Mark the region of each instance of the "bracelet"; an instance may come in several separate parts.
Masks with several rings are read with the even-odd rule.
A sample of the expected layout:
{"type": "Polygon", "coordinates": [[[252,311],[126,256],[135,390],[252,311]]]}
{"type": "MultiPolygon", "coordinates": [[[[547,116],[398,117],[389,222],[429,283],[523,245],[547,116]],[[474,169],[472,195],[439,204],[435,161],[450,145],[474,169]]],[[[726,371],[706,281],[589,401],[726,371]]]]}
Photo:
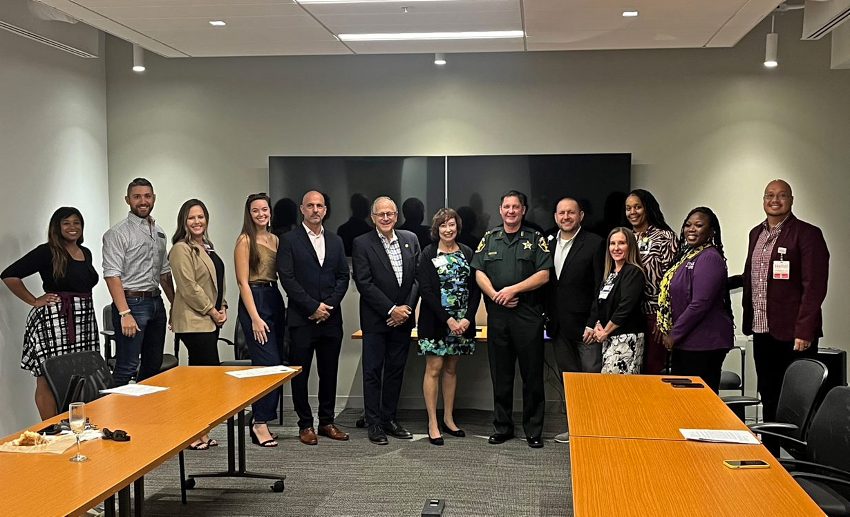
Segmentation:
{"type": "Polygon", "coordinates": [[[131,313],[131,309],[126,309],[128,310],[121,311],[118,313],[120,317],[123,317],[130,314],[131,313]]]}

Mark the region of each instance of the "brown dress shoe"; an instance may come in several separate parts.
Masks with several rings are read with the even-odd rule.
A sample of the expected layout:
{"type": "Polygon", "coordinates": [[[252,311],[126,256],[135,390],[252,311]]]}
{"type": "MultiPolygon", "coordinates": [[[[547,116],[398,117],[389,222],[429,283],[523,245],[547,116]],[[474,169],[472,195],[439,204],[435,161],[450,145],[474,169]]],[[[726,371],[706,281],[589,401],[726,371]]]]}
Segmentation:
{"type": "Polygon", "coordinates": [[[310,426],[309,428],[301,429],[299,433],[300,442],[306,445],[317,445],[318,439],[314,429],[310,426]]]}
{"type": "Polygon", "coordinates": [[[339,429],[333,424],[326,424],[328,425],[319,426],[318,430],[318,434],[332,439],[334,440],[345,441],[349,440],[349,435],[339,429]]]}

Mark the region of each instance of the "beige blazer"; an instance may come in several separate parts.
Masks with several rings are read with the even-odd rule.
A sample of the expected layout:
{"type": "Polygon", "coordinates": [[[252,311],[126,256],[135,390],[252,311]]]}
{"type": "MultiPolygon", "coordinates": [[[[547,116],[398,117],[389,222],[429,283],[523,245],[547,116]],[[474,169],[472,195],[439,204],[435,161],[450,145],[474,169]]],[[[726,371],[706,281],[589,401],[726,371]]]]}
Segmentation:
{"type": "MultiPolygon", "coordinates": [[[[171,309],[171,320],[174,333],[199,332],[213,332],[217,325],[207,313],[214,306],[218,293],[214,264],[204,249],[194,243],[178,242],[170,249],[169,260],[175,285],[175,294],[171,309]]],[[[223,306],[227,307],[227,302],[223,300],[223,306]]]]}

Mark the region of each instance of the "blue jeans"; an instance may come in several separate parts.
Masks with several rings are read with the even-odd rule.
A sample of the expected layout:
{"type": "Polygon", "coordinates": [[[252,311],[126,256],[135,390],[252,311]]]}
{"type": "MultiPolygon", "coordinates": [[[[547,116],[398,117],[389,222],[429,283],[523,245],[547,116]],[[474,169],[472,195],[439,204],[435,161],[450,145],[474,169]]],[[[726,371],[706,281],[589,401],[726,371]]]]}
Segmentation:
{"type": "MultiPolygon", "coordinates": [[[[276,284],[270,283],[250,286],[256,309],[259,315],[268,326],[267,342],[261,345],[254,339],[251,319],[240,298],[238,309],[238,322],[242,328],[253,366],[276,366],[282,364],[282,357],[281,353],[285,328],[285,305],[276,284]]],[[[273,421],[277,416],[277,409],[280,398],[280,390],[276,389],[254,402],[252,406],[254,421],[259,423],[273,421]]]]}
{"type": "Polygon", "coordinates": [[[140,330],[131,338],[124,336],[121,330],[121,318],[115,305],[112,303],[112,320],[116,343],[116,363],[113,375],[114,382],[116,386],[126,385],[135,376],[138,382],[160,373],[166,332],[167,316],[161,296],[151,298],[127,297],[127,304],[140,330]]]}

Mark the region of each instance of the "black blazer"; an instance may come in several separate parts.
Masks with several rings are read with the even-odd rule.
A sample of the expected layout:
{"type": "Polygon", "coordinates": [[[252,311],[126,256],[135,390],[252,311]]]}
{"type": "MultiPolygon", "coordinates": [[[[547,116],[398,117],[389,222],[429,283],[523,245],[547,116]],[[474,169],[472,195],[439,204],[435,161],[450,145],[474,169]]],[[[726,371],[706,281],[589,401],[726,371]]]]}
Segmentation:
{"type": "MultiPolygon", "coordinates": [[[[550,270],[546,310],[547,318],[547,329],[551,338],[561,334],[567,339],[576,340],[581,339],[587,322],[598,294],[604,268],[604,260],[606,248],[601,237],[582,228],[575,237],[562,269],[561,278],[557,277],[554,267],[550,270]]],[[[554,258],[554,251],[557,245],[558,232],[549,242],[549,246],[554,258]]]]}
{"type": "MultiPolygon", "coordinates": [[[[438,254],[438,244],[430,244],[421,253],[416,275],[422,300],[417,328],[419,338],[442,339],[449,335],[449,328],[447,322],[450,316],[441,303],[441,293],[439,277],[432,261],[438,254]]],[[[470,326],[463,336],[474,339],[476,333],[475,318],[481,298],[481,292],[475,278],[475,270],[470,267],[470,273],[467,279],[467,287],[469,295],[466,317],[470,322],[470,326]]],[[[472,262],[473,252],[466,244],[458,243],[461,250],[468,263],[472,262]]]]}
{"type": "MultiPolygon", "coordinates": [[[[352,249],[352,260],[353,276],[360,295],[360,322],[363,332],[385,332],[391,329],[386,323],[390,309],[395,305],[408,305],[414,312],[419,296],[415,273],[420,249],[417,237],[412,232],[396,229],[394,233],[398,236],[403,262],[402,286],[399,286],[388,256],[378,235],[377,230],[373,230],[354,239],[352,249]]],[[[402,328],[411,329],[415,324],[415,316],[413,313],[402,328]]]]}
{"type": "Polygon", "coordinates": [[[287,312],[287,323],[291,328],[315,323],[308,319],[319,307],[320,302],[333,307],[331,314],[325,324],[342,325],[341,302],[347,290],[350,276],[342,239],[328,230],[324,230],[325,250],[324,264],[320,265],[314,248],[303,225],[299,224],[295,229],[282,235],[277,256],[277,266],[280,279],[289,301],[287,312]]]}
{"type": "Polygon", "coordinates": [[[612,289],[605,300],[599,299],[597,294],[587,326],[593,328],[598,320],[604,328],[610,320],[619,326],[611,335],[646,332],[646,320],[642,310],[646,277],[640,268],[631,264],[625,264],[615,279],[612,289]]]}

